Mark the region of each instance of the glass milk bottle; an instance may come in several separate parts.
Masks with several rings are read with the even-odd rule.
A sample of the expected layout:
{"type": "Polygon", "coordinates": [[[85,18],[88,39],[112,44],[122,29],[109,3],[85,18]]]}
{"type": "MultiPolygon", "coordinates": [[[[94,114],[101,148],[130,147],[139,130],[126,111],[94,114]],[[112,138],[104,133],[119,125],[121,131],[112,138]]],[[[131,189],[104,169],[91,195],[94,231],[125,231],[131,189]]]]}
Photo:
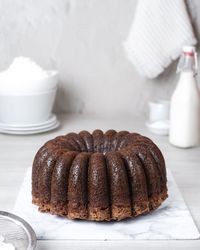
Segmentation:
{"type": "Polygon", "coordinates": [[[195,146],[199,145],[200,141],[200,95],[196,79],[197,71],[197,55],[194,47],[188,46],[183,48],[183,52],[178,64],[177,70],[178,74],[180,71],[180,77],[175,90],[171,98],[170,119],[170,128],[169,139],[170,143],[174,145],[179,147],[186,148],[195,146]]]}

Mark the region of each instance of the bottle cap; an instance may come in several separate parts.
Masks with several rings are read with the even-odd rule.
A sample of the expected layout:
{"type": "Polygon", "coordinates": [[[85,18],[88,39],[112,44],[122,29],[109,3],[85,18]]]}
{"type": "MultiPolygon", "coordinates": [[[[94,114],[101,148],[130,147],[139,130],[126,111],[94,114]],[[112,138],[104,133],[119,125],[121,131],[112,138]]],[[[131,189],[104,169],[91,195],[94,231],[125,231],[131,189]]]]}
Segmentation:
{"type": "Polygon", "coordinates": [[[195,46],[184,46],[182,49],[182,54],[180,58],[177,66],[177,70],[176,72],[178,73],[182,71],[190,71],[192,70],[194,74],[194,76],[197,75],[198,69],[197,53],[196,50],[195,46]]]}
{"type": "Polygon", "coordinates": [[[191,52],[195,53],[196,51],[196,50],[195,46],[184,46],[182,50],[184,51],[182,52],[191,52]]]}
{"type": "Polygon", "coordinates": [[[196,48],[193,46],[184,46],[182,50],[183,50],[183,54],[186,56],[195,56],[196,52],[196,48]]]}

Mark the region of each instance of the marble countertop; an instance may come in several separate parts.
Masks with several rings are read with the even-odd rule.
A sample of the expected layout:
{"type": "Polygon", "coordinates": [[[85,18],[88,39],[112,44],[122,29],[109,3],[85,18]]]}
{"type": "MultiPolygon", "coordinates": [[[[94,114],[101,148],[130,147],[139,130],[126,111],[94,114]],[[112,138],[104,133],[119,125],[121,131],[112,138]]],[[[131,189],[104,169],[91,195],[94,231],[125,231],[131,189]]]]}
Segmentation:
{"type": "MultiPolygon", "coordinates": [[[[200,230],[200,148],[196,148],[184,150],[173,147],[169,145],[167,137],[158,136],[150,134],[146,129],[143,121],[137,119],[129,116],[119,117],[109,117],[86,115],[63,115],[59,116],[62,126],[57,130],[39,135],[23,136],[6,135],[0,134],[0,210],[12,211],[16,198],[27,168],[31,166],[34,155],[37,150],[45,141],[58,135],[64,134],[71,131],[77,131],[85,129],[92,130],[96,128],[100,128],[104,130],[112,128],[118,130],[125,130],[136,131],[152,138],[158,145],[164,154],[167,165],[171,170],[182,194],[189,208],[197,226],[200,230]]],[[[111,250],[124,248],[129,249],[157,249],[186,249],[200,249],[200,240],[155,240],[147,241],[143,240],[133,241],[89,241],[39,240],[37,246],[38,250],[68,249],[73,250],[94,250],[107,249],[111,250]]]]}

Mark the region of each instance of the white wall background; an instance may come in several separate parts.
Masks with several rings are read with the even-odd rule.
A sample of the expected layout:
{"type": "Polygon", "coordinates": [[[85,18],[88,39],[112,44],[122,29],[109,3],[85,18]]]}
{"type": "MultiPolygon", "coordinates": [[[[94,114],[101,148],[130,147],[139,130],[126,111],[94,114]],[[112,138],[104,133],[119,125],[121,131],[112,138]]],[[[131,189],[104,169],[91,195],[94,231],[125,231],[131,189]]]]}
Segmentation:
{"type": "MultiPolygon", "coordinates": [[[[175,75],[176,63],[173,63],[161,76],[154,80],[147,80],[138,75],[126,57],[122,46],[122,42],[127,36],[134,14],[137,1],[133,0],[15,0],[0,0],[0,70],[5,69],[14,57],[22,55],[31,57],[38,63],[45,68],[57,68],[60,73],[60,87],[58,93],[55,107],[56,111],[63,112],[96,113],[117,114],[122,115],[126,113],[135,116],[143,116],[146,104],[150,100],[160,98],[169,99],[177,81],[177,76],[175,75]]],[[[197,14],[200,9],[200,1],[196,0],[189,0],[187,1],[197,35],[200,37],[200,18],[197,14]]]]}

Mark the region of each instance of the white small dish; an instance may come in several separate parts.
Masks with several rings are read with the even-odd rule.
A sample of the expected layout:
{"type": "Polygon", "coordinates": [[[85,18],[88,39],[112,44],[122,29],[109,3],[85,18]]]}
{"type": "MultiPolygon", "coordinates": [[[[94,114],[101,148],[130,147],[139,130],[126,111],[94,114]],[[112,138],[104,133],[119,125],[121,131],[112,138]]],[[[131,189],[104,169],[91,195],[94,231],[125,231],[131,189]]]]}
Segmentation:
{"type": "MultiPolygon", "coordinates": [[[[59,127],[60,123],[56,118],[54,121],[48,124],[41,126],[39,123],[39,126],[34,125],[33,127],[26,127],[22,126],[21,128],[19,127],[16,128],[12,127],[5,127],[7,126],[1,127],[0,125],[0,133],[8,134],[23,135],[28,135],[41,133],[53,130],[59,127]]],[[[54,114],[55,118],[57,117],[54,114]]]]}
{"type": "Polygon", "coordinates": [[[6,130],[0,129],[0,133],[6,134],[21,135],[29,135],[42,133],[50,131],[56,129],[58,126],[59,128],[60,123],[58,122],[54,125],[46,128],[35,130],[36,129],[32,130],[26,130],[28,131],[20,130],[22,131],[18,130],[6,130]]]}
{"type": "Polygon", "coordinates": [[[55,114],[51,114],[50,118],[49,119],[45,121],[40,123],[28,124],[14,124],[2,123],[1,121],[0,126],[0,128],[5,129],[18,130],[18,129],[20,130],[25,129],[29,130],[31,127],[31,129],[36,128],[36,129],[38,128],[42,128],[48,126],[53,125],[57,122],[57,118],[55,114]]]}

